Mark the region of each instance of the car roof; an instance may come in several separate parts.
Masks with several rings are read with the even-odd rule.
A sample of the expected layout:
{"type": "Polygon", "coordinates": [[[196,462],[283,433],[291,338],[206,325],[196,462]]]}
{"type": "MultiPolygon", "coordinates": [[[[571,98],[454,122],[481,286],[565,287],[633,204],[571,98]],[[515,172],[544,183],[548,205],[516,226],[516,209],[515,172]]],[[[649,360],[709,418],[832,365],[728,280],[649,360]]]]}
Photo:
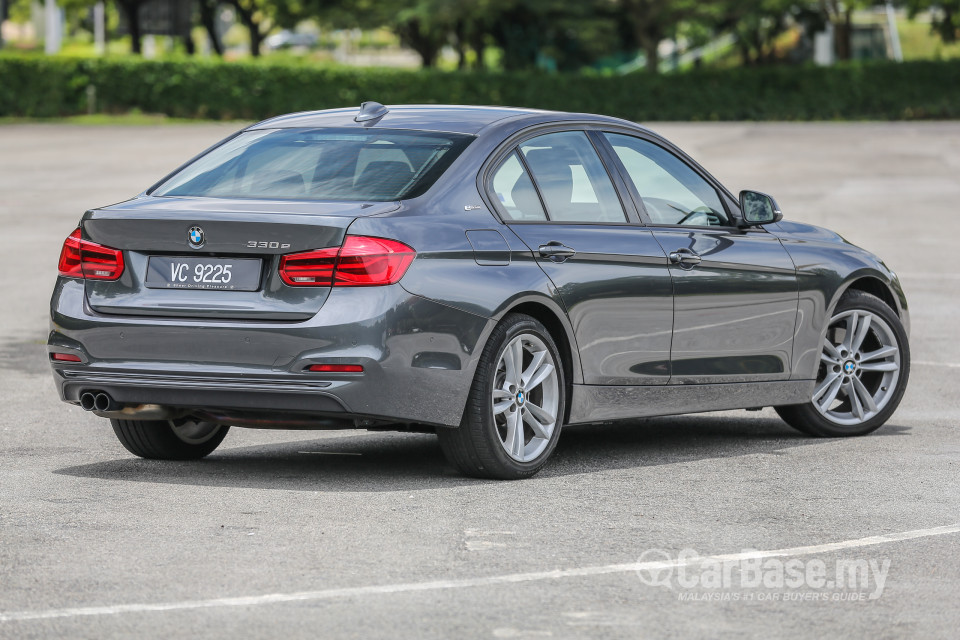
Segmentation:
{"type": "Polygon", "coordinates": [[[534,109],[492,106],[446,105],[387,105],[388,112],[379,119],[365,122],[356,122],[355,118],[359,112],[359,107],[293,113],[272,118],[253,125],[249,129],[292,128],[320,128],[331,127],[401,129],[450,132],[476,135],[491,124],[508,119],[520,126],[552,121],[583,120],[635,125],[613,117],[534,109]]]}

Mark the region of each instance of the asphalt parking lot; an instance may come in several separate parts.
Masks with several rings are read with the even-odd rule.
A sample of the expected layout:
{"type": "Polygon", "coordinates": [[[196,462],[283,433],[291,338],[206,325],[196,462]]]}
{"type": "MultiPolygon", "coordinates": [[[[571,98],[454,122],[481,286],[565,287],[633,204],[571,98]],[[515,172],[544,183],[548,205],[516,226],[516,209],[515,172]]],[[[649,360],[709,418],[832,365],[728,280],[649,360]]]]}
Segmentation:
{"type": "Polygon", "coordinates": [[[234,429],[214,455],[201,462],[175,463],[136,460],[119,445],[106,421],[58,402],[46,361],[47,307],[61,244],[86,208],[126,199],[238,126],[213,124],[118,127],[58,125],[0,125],[0,399],[0,637],[212,637],[501,638],[774,637],[955,638],[960,620],[960,491],[956,486],[960,464],[960,276],[953,261],[960,232],[960,122],[956,123],[666,124],[653,126],[687,150],[731,189],[752,188],[774,194],[788,218],[824,225],[883,257],[901,276],[911,305],[913,369],[904,402],[887,426],[869,437],[839,440],[805,438],[780,422],[772,410],[704,414],[564,431],[553,461],[535,479],[519,482],[476,481],[460,477],[445,463],[434,436],[363,432],[275,432],[234,429]],[[861,570],[839,587],[835,568],[852,566],[861,570]],[[752,571],[747,549],[766,551],[752,571]],[[707,562],[683,560],[683,550],[712,558],[707,562]]]}

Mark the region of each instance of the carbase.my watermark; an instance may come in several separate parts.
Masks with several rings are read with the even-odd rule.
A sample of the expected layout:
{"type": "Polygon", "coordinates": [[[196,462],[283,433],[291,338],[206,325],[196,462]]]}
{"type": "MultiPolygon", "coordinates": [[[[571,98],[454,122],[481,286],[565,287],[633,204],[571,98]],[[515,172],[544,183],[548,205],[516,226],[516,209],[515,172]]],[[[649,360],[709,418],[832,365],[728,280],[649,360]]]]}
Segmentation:
{"type": "Polygon", "coordinates": [[[641,581],[649,585],[692,591],[678,595],[681,600],[861,601],[875,600],[882,596],[890,566],[890,559],[838,559],[832,564],[816,557],[808,559],[773,557],[761,551],[749,550],[726,556],[700,556],[694,549],[683,549],[674,556],[662,549],[649,549],[639,557],[637,573],[641,581]]]}

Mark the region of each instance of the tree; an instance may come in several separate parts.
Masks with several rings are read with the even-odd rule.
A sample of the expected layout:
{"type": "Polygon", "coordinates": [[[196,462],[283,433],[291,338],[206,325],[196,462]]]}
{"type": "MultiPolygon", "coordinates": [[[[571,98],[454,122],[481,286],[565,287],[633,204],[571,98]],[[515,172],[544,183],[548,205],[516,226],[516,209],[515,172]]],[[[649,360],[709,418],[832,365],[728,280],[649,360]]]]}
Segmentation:
{"type": "Polygon", "coordinates": [[[620,11],[624,18],[631,26],[635,40],[644,53],[646,70],[651,73],[657,73],[659,68],[659,43],[674,33],[681,22],[702,16],[708,3],[691,0],[618,0],[620,11]]]}
{"type": "Polygon", "coordinates": [[[225,3],[231,6],[236,10],[237,16],[248,32],[250,44],[250,52],[253,57],[260,57],[262,42],[269,33],[270,23],[268,13],[269,9],[273,6],[270,0],[225,0],[225,3]]]}
{"type": "Polygon", "coordinates": [[[303,19],[321,16],[324,10],[338,3],[338,0],[200,0],[200,13],[201,19],[211,38],[219,54],[223,47],[217,48],[214,26],[217,5],[221,2],[234,8],[238,19],[247,30],[250,43],[250,54],[258,58],[262,52],[262,42],[275,26],[292,28],[303,19]]]}
{"type": "Polygon", "coordinates": [[[907,4],[908,14],[912,20],[921,12],[929,11],[931,16],[931,31],[939,35],[943,43],[951,43],[960,40],[960,0],[908,0],[907,4]]]}
{"type": "Polygon", "coordinates": [[[442,0],[424,0],[407,7],[398,12],[392,23],[393,30],[400,39],[402,44],[414,50],[421,58],[423,68],[430,68],[435,66],[442,48],[449,43],[456,24],[455,6],[442,0]]]}
{"type": "Polygon", "coordinates": [[[548,20],[542,3],[533,0],[504,3],[491,26],[490,35],[503,52],[501,63],[504,69],[509,70],[529,69],[536,66],[538,55],[545,44],[545,38],[548,27],[548,20]]]}
{"type": "Polygon", "coordinates": [[[547,64],[561,70],[577,70],[601,57],[614,53],[623,47],[624,41],[621,34],[615,0],[486,0],[480,1],[468,18],[476,34],[484,32],[502,50],[501,63],[505,70],[528,69],[547,64]]]}
{"type": "Polygon", "coordinates": [[[140,10],[148,0],[116,0],[117,5],[124,17],[131,39],[131,52],[138,55],[142,53],[142,28],[140,18],[140,10]]]}
{"type": "Polygon", "coordinates": [[[216,28],[217,12],[219,5],[219,0],[198,0],[198,13],[201,24],[207,33],[212,48],[217,55],[222,56],[224,51],[223,46],[216,28]]]}
{"type": "Polygon", "coordinates": [[[848,60],[852,58],[852,39],[853,27],[852,20],[853,12],[857,9],[872,6],[878,0],[818,0],[820,11],[824,19],[832,25],[834,30],[834,44],[836,56],[840,60],[848,60]]]}
{"type": "MultiPolygon", "coordinates": [[[[423,67],[434,67],[444,46],[452,45],[460,55],[458,67],[466,67],[466,50],[469,46],[482,48],[485,35],[485,25],[478,30],[479,17],[485,15],[490,4],[503,0],[476,0],[472,2],[462,2],[458,0],[340,0],[335,3],[325,3],[321,0],[307,0],[313,2],[308,11],[312,17],[326,18],[329,22],[345,28],[372,28],[387,26],[400,38],[402,44],[414,50],[420,56],[423,67]]],[[[478,51],[477,58],[482,58],[482,51],[478,51]]]]}
{"type": "MultiPolygon", "coordinates": [[[[416,51],[425,67],[435,66],[443,48],[450,45],[458,54],[457,68],[466,69],[472,51],[473,67],[483,67],[486,45],[494,45],[501,50],[500,64],[506,70],[523,70],[545,65],[564,70],[577,70],[599,58],[625,48],[621,15],[616,0],[341,0],[324,14],[328,21],[339,26],[369,28],[386,25],[398,35],[403,45],[416,51]]],[[[315,7],[310,16],[319,18],[319,12],[315,7]]],[[[692,4],[695,0],[679,0],[692,4]]]]}
{"type": "Polygon", "coordinates": [[[713,6],[710,17],[705,21],[718,33],[728,32],[733,34],[736,39],[736,46],[740,54],[743,65],[748,66],[775,62],[775,40],[788,29],[790,16],[798,9],[796,0],[726,0],[713,6]]]}

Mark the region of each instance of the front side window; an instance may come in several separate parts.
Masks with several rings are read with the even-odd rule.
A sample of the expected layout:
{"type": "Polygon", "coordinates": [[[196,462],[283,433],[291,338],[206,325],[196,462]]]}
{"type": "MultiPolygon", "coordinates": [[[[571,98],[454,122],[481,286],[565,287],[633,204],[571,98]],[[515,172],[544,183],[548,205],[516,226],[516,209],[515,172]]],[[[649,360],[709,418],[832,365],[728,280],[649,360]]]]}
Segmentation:
{"type": "Polygon", "coordinates": [[[659,146],[642,139],[620,134],[604,133],[626,170],[642,199],[645,208],[654,224],[702,226],[730,226],[730,221],[718,193],[709,183],[678,157],[659,146]]]}
{"type": "Polygon", "coordinates": [[[626,215],[607,172],[586,134],[581,131],[569,131],[543,135],[525,141],[519,147],[538,187],[551,221],[596,223],[601,222],[626,222],[626,215]]]}
{"type": "Polygon", "coordinates": [[[428,189],[474,138],[460,134],[401,130],[309,129],[248,130],[193,162],[155,189],[150,195],[165,196],[360,201],[390,201],[416,197],[428,189]]]}

